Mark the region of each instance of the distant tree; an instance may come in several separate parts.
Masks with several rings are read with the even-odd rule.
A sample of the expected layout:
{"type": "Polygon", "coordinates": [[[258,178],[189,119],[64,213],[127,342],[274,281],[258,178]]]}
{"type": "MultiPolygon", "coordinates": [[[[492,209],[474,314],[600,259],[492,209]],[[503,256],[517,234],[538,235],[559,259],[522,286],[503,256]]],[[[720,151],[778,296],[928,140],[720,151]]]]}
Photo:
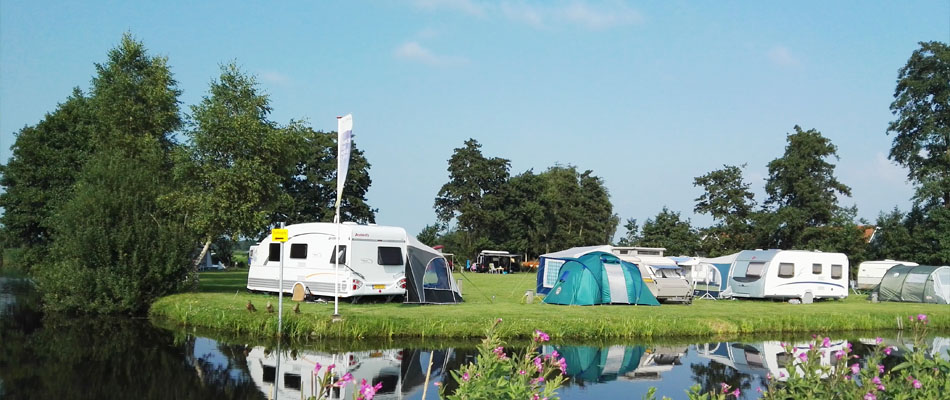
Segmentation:
{"type": "Polygon", "coordinates": [[[280,206],[291,204],[292,199],[279,185],[293,172],[296,150],[301,142],[295,126],[283,130],[267,118],[272,110],[267,96],[259,91],[256,81],[232,63],[221,67],[220,79],[211,82],[209,93],[199,104],[192,107],[192,128],[184,132],[190,141],[178,154],[175,174],[180,189],[164,198],[179,212],[188,216],[188,225],[201,239],[202,247],[192,266],[194,273],[215,238],[226,236],[235,239],[241,236],[253,237],[271,224],[271,217],[280,206]]]}
{"type": "Polygon", "coordinates": [[[640,234],[637,219],[632,218],[628,218],[625,223],[623,227],[627,230],[625,234],[619,241],[617,246],[639,246],[642,240],[642,236],[640,234]]]}
{"type": "Polygon", "coordinates": [[[944,42],[920,42],[920,48],[914,51],[906,65],[899,70],[898,80],[894,95],[895,99],[890,108],[897,119],[889,124],[887,132],[895,135],[889,158],[908,168],[908,178],[917,185],[915,198],[919,202],[927,202],[950,209],[950,83],[950,47],[944,42]]]}
{"type": "Polygon", "coordinates": [[[500,243],[502,247],[510,251],[527,253],[531,258],[544,252],[544,242],[542,238],[545,215],[545,209],[539,200],[544,189],[544,177],[530,170],[510,178],[499,193],[491,198],[490,207],[493,211],[493,219],[497,221],[496,225],[500,228],[492,232],[491,239],[500,243]]]}
{"type": "Polygon", "coordinates": [[[830,157],[837,159],[836,147],[818,131],[813,129],[806,131],[795,125],[795,133],[787,135],[788,144],[782,157],[773,160],[768,164],[769,174],[765,188],[768,197],[764,205],[772,212],[757,223],[761,237],[760,241],[768,247],[791,249],[803,244],[802,236],[806,228],[827,226],[841,210],[838,204],[838,195],[850,196],[851,192],[850,188],[838,181],[834,174],[835,165],[825,160],[830,157]]]}
{"type": "Polygon", "coordinates": [[[601,178],[594,176],[591,170],[580,172],[573,166],[553,166],[543,173],[544,187],[539,199],[545,215],[542,221],[540,238],[544,246],[544,253],[566,248],[610,243],[619,222],[619,217],[613,214],[608,192],[601,178]]]}
{"type": "Polygon", "coordinates": [[[455,220],[458,231],[465,233],[465,250],[471,252],[476,248],[475,238],[487,238],[495,226],[490,210],[486,209],[482,199],[497,193],[508,180],[510,163],[507,159],[494,157],[489,159],[482,154],[480,144],[474,139],[467,139],[462,147],[455,149],[448,162],[449,181],[441,187],[435,200],[435,209],[439,223],[448,224],[455,220]]]}
{"type": "Polygon", "coordinates": [[[0,166],[0,206],[4,211],[0,218],[2,247],[17,247],[22,249],[16,268],[28,271],[34,265],[38,265],[46,258],[51,244],[52,228],[57,210],[70,198],[73,186],[88,155],[93,122],[93,113],[86,96],[77,87],[71,96],[34,126],[27,126],[20,130],[12,147],[12,156],[6,165],[0,166]]]}
{"type": "Polygon", "coordinates": [[[896,206],[893,210],[887,213],[881,212],[878,217],[876,223],[876,230],[873,238],[869,245],[869,253],[871,259],[889,259],[910,261],[914,259],[917,246],[911,234],[911,231],[905,223],[905,215],[896,206]]]}
{"type": "Polygon", "coordinates": [[[913,228],[912,235],[917,246],[916,257],[912,260],[925,265],[950,265],[950,208],[930,206],[925,208],[917,208],[909,213],[907,219],[907,225],[913,228]]]}
{"type": "Polygon", "coordinates": [[[751,247],[754,242],[752,226],[752,220],[755,206],[754,195],[749,189],[750,185],[742,179],[742,169],[745,165],[740,167],[724,165],[722,169],[712,171],[694,179],[694,186],[703,187],[704,193],[696,199],[695,213],[711,215],[716,223],[701,233],[704,252],[711,256],[717,256],[736,252],[751,247]]]}
{"type": "Polygon", "coordinates": [[[437,245],[439,241],[441,228],[440,224],[431,224],[424,227],[416,237],[416,239],[425,244],[431,247],[437,245]]]}
{"type": "MultiPolygon", "coordinates": [[[[332,222],[335,214],[337,167],[337,132],[324,133],[315,131],[308,127],[298,127],[302,142],[297,157],[296,172],[284,178],[283,187],[293,200],[291,207],[279,210],[274,220],[282,220],[289,224],[296,223],[321,221],[332,222]]],[[[369,174],[370,164],[353,139],[347,177],[341,202],[341,220],[362,223],[375,223],[376,210],[367,203],[366,195],[372,182],[369,174]]]]}
{"type": "Polygon", "coordinates": [[[672,255],[694,255],[699,246],[699,238],[695,230],[691,227],[689,219],[682,220],[679,212],[673,212],[664,206],[662,210],[655,218],[649,219],[644,223],[640,243],[643,247],[661,247],[666,248],[665,254],[672,255]]]}

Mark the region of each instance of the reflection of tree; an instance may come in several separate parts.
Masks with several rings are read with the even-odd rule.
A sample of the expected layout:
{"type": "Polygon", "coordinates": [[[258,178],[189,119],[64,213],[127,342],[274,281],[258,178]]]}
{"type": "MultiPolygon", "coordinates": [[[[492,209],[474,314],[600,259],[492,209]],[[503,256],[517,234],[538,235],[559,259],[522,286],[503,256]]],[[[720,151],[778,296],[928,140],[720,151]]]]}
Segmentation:
{"type": "Polygon", "coordinates": [[[29,333],[17,327],[5,326],[0,331],[0,378],[4,383],[5,396],[12,398],[44,398],[99,399],[122,398],[151,399],[185,398],[194,399],[244,398],[261,399],[263,395],[245,373],[235,379],[232,375],[233,360],[223,365],[215,365],[198,355],[193,355],[193,341],[175,343],[171,334],[151,327],[148,321],[123,318],[69,318],[57,316],[46,316],[42,321],[42,327],[29,333]]]}
{"type": "Polygon", "coordinates": [[[739,388],[741,392],[748,392],[751,388],[754,381],[754,376],[740,372],[733,368],[714,361],[711,361],[705,364],[699,364],[695,363],[690,365],[694,380],[702,386],[701,392],[704,393],[715,390],[721,390],[721,383],[727,383],[732,389],[739,388]]]}

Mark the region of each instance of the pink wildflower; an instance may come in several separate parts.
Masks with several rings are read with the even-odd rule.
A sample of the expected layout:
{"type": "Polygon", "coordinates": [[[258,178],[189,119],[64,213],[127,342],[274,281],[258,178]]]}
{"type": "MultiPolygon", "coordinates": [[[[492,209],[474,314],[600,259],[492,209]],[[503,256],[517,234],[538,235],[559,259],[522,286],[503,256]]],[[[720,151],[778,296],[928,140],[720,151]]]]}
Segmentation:
{"type": "Polygon", "coordinates": [[[923,314],[918,314],[917,319],[918,321],[923,323],[926,324],[927,322],[927,315],[923,314]]]}
{"type": "Polygon", "coordinates": [[[348,382],[355,380],[354,379],[351,373],[348,372],[342,376],[337,382],[332,385],[335,387],[341,387],[345,386],[348,382]]]}
{"type": "Polygon", "coordinates": [[[862,398],[865,400],[875,400],[877,399],[875,394],[873,392],[869,392],[862,398]]]}
{"type": "Polygon", "coordinates": [[[786,374],[785,373],[780,371],[779,376],[781,378],[787,377],[786,376],[786,374]]]}
{"type": "Polygon", "coordinates": [[[880,384],[878,384],[877,387],[878,390],[881,391],[885,391],[885,389],[886,389],[884,385],[880,384]]]}
{"type": "Polygon", "coordinates": [[[877,367],[880,375],[884,373],[884,366],[879,364],[877,367]]]}
{"type": "Polygon", "coordinates": [[[837,360],[841,360],[846,354],[844,351],[840,350],[835,352],[835,356],[837,360]]]}
{"type": "Polygon", "coordinates": [[[517,372],[521,375],[526,375],[526,371],[524,370],[519,370],[519,372],[517,372]]]}
{"type": "Polygon", "coordinates": [[[830,346],[831,342],[829,337],[825,337],[823,340],[822,345],[822,347],[826,347],[826,348],[830,346]]]}
{"type": "Polygon", "coordinates": [[[442,383],[443,382],[434,382],[434,386],[439,387],[441,387],[442,383]]]}
{"type": "Polygon", "coordinates": [[[884,355],[890,355],[892,351],[892,348],[889,346],[885,348],[883,352],[886,354],[884,355]]]}
{"type": "Polygon", "coordinates": [[[542,377],[538,377],[531,382],[534,384],[539,384],[544,382],[544,378],[542,377]]]}
{"type": "Polygon", "coordinates": [[[372,400],[378,390],[382,389],[382,382],[377,383],[375,386],[371,386],[363,379],[361,382],[361,387],[359,391],[360,398],[366,400],[372,400]]]}
{"type": "Polygon", "coordinates": [[[533,361],[535,366],[539,372],[540,371],[544,368],[543,367],[542,362],[540,358],[541,357],[535,357],[533,361]]]}
{"type": "Polygon", "coordinates": [[[535,340],[539,342],[546,342],[550,340],[550,339],[549,335],[544,332],[540,330],[535,330],[535,340]]]}
{"type": "Polygon", "coordinates": [[[562,374],[566,374],[567,367],[565,358],[561,357],[563,358],[558,359],[558,365],[560,370],[562,374]]]}
{"type": "Polygon", "coordinates": [[[553,350],[550,356],[553,359],[557,359],[559,357],[559,353],[555,350],[553,350]]]}
{"type": "Polygon", "coordinates": [[[860,367],[858,363],[853,363],[850,368],[853,374],[858,374],[860,371],[860,367]]]}
{"type": "Polygon", "coordinates": [[[882,343],[883,341],[884,340],[880,337],[877,337],[875,340],[876,344],[878,344],[878,345],[882,343]]]}
{"type": "Polygon", "coordinates": [[[738,399],[740,395],[741,392],[740,391],[737,387],[731,394],[737,398],[738,399]]]}
{"type": "Polygon", "coordinates": [[[314,370],[314,374],[318,373],[322,367],[322,366],[319,362],[315,364],[314,370]]]}
{"type": "Polygon", "coordinates": [[[462,376],[463,381],[467,382],[468,381],[470,380],[470,376],[468,372],[464,372],[462,376]]]}
{"type": "Polygon", "coordinates": [[[726,393],[731,386],[724,382],[722,382],[721,385],[722,392],[726,393]]]}
{"type": "Polygon", "coordinates": [[[881,381],[879,377],[875,376],[872,380],[872,384],[873,383],[876,385],[880,385],[881,383],[881,381]]]}
{"type": "Polygon", "coordinates": [[[912,384],[915,389],[919,389],[923,386],[922,385],[919,380],[915,379],[914,379],[912,383],[912,384]]]}
{"type": "Polygon", "coordinates": [[[493,350],[493,351],[500,360],[507,360],[508,358],[506,354],[504,352],[504,348],[501,346],[497,347],[493,350]]]}
{"type": "Polygon", "coordinates": [[[327,366],[327,370],[328,374],[330,372],[336,367],[335,364],[329,364],[331,365],[327,366]]]}
{"type": "Polygon", "coordinates": [[[803,362],[807,362],[807,353],[803,352],[801,353],[799,353],[798,356],[801,360],[803,362]]]}

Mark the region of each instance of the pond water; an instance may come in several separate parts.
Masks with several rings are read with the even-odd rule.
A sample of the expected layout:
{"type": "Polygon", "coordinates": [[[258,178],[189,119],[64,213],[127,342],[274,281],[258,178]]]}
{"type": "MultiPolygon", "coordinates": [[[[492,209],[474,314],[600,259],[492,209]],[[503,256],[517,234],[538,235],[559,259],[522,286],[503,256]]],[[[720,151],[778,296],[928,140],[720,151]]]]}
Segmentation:
{"type": "MultiPolygon", "coordinates": [[[[384,384],[376,399],[439,399],[438,382],[453,388],[450,371],[475,359],[474,343],[448,346],[429,344],[359,343],[254,344],[237,338],[221,339],[178,329],[160,329],[147,320],[123,318],[68,318],[44,316],[22,302],[11,301],[9,296],[1,296],[6,304],[0,311],[0,398],[21,399],[41,398],[98,399],[125,398],[150,399],[299,399],[308,397],[314,388],[311,372],[316,364],[335,364],[339,374],[350,372],[355,379],[384,384]]],[[[779,376],[796,355],[784,353],[779,340],[746,340],[742,342],[723,342],[668,344],[632,343],[593,345],[549,345],[542,348],[545,353],[556,351],[566,358],[570,379],[559,392],[562,399],[639,398],[651,387],[656,387],[658,397],[686,398],[684,390],[697,383],[707,391],[725,382],[742,390],[742,398],[758,398],[756,390],[766,384],[766,375],[779,376]]],[[[856,354],[866,354],[875,346],[873,335],[842,335],[831,342],[834,350],[852,343],[856,354]]],[[[931,354],[945,354],[950,348],[950,338],[942,336],[927,339],[931,354]]],[[[906,345],[910,339],[891,335],[883,345],[906,345]]],[[[352,399],[352,392],[334,392],[334,398],[352,399]]],[[[808,337],[796,342],[806,350],[808,337]]]]}

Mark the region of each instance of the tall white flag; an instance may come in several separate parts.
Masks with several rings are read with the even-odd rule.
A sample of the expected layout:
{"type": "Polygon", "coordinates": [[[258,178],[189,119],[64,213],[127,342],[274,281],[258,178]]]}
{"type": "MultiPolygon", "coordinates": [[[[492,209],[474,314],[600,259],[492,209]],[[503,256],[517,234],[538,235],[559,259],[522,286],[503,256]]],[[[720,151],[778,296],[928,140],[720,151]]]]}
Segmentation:
{"type": "Polygon", "coordinates": [[[351,141],[353,125],[352,114],[347,114],[346,116],[338,117],[338,160],[337,183],[337,192],[336,207],[339,209],[342,197],[342,194],[346,179],[351,150],[351,141]]]}

